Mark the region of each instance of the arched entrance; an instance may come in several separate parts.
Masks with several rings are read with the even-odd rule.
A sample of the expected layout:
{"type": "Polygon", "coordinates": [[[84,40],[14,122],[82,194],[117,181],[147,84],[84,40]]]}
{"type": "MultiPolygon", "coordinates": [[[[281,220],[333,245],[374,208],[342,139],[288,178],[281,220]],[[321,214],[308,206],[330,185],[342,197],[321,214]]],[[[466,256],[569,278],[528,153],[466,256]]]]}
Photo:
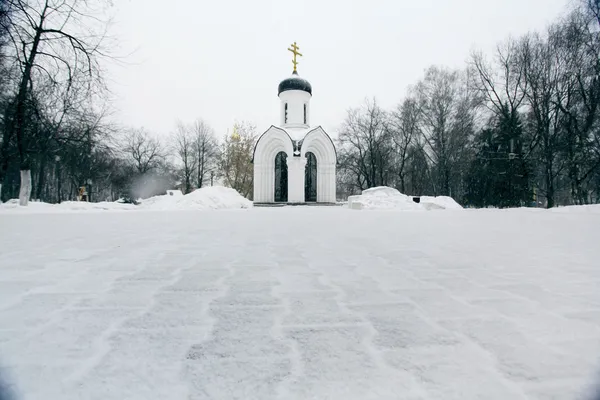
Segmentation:
{"type": "Polygon", "coordinates": [[[315,155],[311,152],[307,152],[306,157],[307,161],[305,169],[305,202],[317,202],[317,160],[315,155]]]}
{"type": "Polygon", "coordinates": [[[274,199],[275,202],[288,202],[288,179],[287,158],[287,154],[284,152],[279,152],[275,158],[275,166],[274,199]]]}

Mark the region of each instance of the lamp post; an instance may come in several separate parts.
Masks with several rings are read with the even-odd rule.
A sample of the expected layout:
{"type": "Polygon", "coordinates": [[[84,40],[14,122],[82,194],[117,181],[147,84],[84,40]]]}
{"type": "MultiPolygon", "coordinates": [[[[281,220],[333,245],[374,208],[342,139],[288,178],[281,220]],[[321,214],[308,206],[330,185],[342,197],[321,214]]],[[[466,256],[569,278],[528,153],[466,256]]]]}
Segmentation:
{"type": "Polygon", "coordinates": [[[61,195],[61,174],[60,165],[61,157],[58,155],[55,156],[56,168],[57,188],[57,200],[60,204],[62,200],[61,195]]]}

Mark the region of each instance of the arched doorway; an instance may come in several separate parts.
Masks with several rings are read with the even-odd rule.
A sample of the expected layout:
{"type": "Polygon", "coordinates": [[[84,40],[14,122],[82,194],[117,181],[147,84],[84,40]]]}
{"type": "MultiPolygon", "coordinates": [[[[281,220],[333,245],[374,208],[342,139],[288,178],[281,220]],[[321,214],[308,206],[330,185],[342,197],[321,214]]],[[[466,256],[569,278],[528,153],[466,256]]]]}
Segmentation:
{"type": "Polygon", "coordinates": [[[307,152],[306,155],[307,161],[305,169],[305,202],[317,202],[317,160],[315,155],[311,152],[307,152]]]}
{"type": "Polygon", "coordinates": [[[287,158],[287,154],[284,152],[279,152],[275,158],[275,166],[274,199],[275,202],[288,202],[288,179],[287,158]]]}

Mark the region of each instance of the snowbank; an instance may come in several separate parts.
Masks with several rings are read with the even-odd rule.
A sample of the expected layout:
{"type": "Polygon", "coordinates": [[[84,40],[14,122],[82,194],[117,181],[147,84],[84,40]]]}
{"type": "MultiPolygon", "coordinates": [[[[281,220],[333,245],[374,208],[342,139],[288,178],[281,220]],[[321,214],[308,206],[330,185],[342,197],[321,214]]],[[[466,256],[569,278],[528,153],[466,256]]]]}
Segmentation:
{"type": "Polygon", "coordinates": [[[142,200],[140,205],[136,205],[117,202],[101,202],[95,203],[66,201],[59,204],[51,204],[40,202],[29,202],[28,207],[19,207],[17,198],[4,203],[0,203],[0,212],[46,213],[76,211],[106,211],[149,210],[189,210],[212,209],[244,209],[252,207],[252,202],[243,197],[234,189],[222,187],[205,187],[185,195],[178,191],[171,191],[174,193],[154,197],[142,200]]]}
{"type": "Polygon", "coordinates": [[[421,196],[420,199],[421,204],[428,205],[433,205],[438,207],[442,209],[446,209],[453,210],[463,209],[463,207],[455,201],[452,197],[446,196],[439,196],[435,197],[429,196],[421,196]]]}
{"type": "Polygon", "coordinates": [[[252,202],[242,196],[235,190],[230,188],[214,186],[198,189],[186,195],[166,195],[156,196],[142,201],[140,208],[152,210],[181,210],[204,209],[243,209],[252,207],[252,202]]]}
{"type": "Polygon", "coordinates": [[[4,203],[0,203],[0,211],[10,211],[28,213],[66,212],[73,211],[87,211],[118,210],[131,210],[135,209],[135,206],[131,204],[124,204],[116,202],[100,202],[94,203],[71,201],[65,201],[59,204],[52,204],[34,201],[30,201],[26,207],[20,207],[18,199],[13,199],[4,203]]]}
{"type": "Polygon", "coordinates": [[[553,208],[547,211],[558,213],[583,213],[600,214],[600,204],[592,204],[590,205],[578,205],[559,207],[553,208]]]}
{"type": "Polygon", "coordinates": [[[388,187],[375,187],[363,191],[361,195],[351,196],[348,199],[348,207],[352,209],[386,209],[409,210],[420,210],[424,208],[420,205],[413,202],[412,198],[399,192],[398,190],[388,187]]]}
{"type": "Polygon", "coordinates": [[[412,196],[405,195],[393,188],[383,186],[368,189],[363,191],[361,195],[348,197],[348,207],[351,209],[389,209],[407,211],[445,209],[455,210],[463,208],[451,197],[443,196],[434,197],[428,196],[420,196],[420,203],[415,203],[412,196]]]}

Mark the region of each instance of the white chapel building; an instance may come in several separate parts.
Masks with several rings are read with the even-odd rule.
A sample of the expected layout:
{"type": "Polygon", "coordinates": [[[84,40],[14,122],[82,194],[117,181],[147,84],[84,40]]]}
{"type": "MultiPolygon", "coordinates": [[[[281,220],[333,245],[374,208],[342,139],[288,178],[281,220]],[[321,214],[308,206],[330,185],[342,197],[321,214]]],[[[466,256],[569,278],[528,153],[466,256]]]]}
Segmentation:
{"type": "Polygon", "coordinates": [[[280,125],[273,125],[260,136],[256,144],[253,155],[254,173],[254,203],[336,203],[336,151],[333,141],[321,126],[310,127],[310,102],[312,95],[312,86],[308,81],[300,77],[296,70],[296,56],[298,47],[294,44],[294,71],[291,76],[281,81],[278,87],[278,94],[280,101],[280,125]]]}

